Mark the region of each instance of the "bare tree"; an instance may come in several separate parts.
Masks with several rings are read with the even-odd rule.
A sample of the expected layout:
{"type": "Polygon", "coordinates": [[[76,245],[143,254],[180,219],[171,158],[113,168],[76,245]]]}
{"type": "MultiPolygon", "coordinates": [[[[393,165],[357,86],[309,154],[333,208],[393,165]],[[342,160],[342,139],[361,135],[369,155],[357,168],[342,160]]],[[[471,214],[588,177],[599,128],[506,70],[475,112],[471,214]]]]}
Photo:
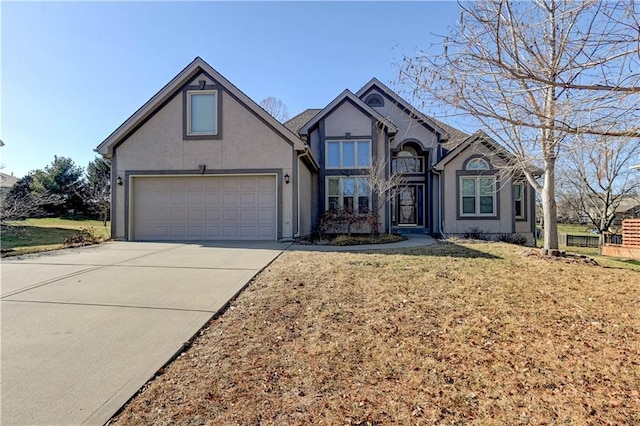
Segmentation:
{"type": "Polygon", "coordinates": [[[389,169],[389,162],[373,157],[368,171],[370,188],[373,200],[372,199],[373,210],[368,216],[368,220],[372,233],[378,234],[380,226],[379,219],[386,206],[392,203],[400,193],[406,186],[406,180],[402,174],[389,169]]]}
{"type": "Polygon", "coordinates": [[[53,205],[60,205],[64,202],[59,195],[46,192],[34,192],[31,187],[33,182],[33,172],[20,179],[7,193],[2,195],[0,202],[0,222],[4,223],[8,221],[40,216],[45,214],[47,208],[53,205]]]}
{"type": "Polygon", "coordinates": [[[279,121],[282,122],[286,121],[289,117],[288,116],[288,110],[287,106],[283,102],[283,101],[273,96],[269,96],[261,101],[259,104],[262,108],[279,121]]]}
{"type": "Polygon", "coordinates": [[[559,196],[571,207],[586,217],[589,221],[600,233],[608,231],[614,221],[616,210],[626,197],[637,194],[640,189],[640,178],[630,168],[640,157],[640,140],[615,138],[598,137],[596,143],[584,142],[585,148],[568,153],[562,168],[563,173],[560,179],[559,196]]]}
{"type": "Polygon", "coordinates": [[[558,249],[555,187],[556,183],[556,162],[570,151],[581,149],[569,135],[599,135],[627,137],[640,135],[640,111],[637,107],[640,90],[640,60],[638,49],[640,27],[635,3],[631,0],[617,2],[536,0],[528,2],[511,2],[504,0],[488,0],[461,4],[460,20],[442,41],[442,53],[434,55],[423,52],[405,58],[400,71],[400,79],[418,99],[429,105],[436,101],[446,108],[475,118],[489,134],[515,154],[517,165],[530,183],[541,194],[544,224],[544,250],[558,249]],[[532,164],[543,170],[542,183],[537,180],[528,164],[532,164]]]}

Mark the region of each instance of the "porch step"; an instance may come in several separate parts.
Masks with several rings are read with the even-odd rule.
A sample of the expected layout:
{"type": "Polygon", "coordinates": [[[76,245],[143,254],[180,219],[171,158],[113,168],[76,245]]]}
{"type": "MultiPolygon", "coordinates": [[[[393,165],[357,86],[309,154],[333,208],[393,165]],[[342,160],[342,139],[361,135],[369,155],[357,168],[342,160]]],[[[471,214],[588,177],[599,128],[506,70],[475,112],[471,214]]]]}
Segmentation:
{"type": "Polygon", "coordinates": [[[391,232],[401,235],[429,234],[428,230],[427,230],[423,227],[393,227],[391,232]]]}

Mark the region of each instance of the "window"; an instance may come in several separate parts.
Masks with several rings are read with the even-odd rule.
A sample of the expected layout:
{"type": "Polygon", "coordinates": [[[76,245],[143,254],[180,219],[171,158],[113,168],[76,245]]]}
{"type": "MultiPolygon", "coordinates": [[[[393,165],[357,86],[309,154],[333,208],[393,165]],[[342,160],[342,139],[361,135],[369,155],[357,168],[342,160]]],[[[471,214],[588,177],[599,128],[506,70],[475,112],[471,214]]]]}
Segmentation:
{"type": "Polygon", "coordinates": [[[218,95],[216,90],[195,90],[193,91],[188,91],[186,100],[187,108],[187,136],[214,136],[218,134],[217,103],[217,97],[218,95]]]}
{"type": "Polygon", "coordinates": [[[523,182],[515,183],[513,188],[514,210],[516,219],[525,219],[524,206],[524,200],[525,186],[523,182]]]}
{"type": "Polygon", "coordinates": [[[423,166],[423,157],[419,157],[414,149],[408,147],[404,147],[402,151],[398,152],[392,161],[392,169],[394,173],[404,173],[408,174],[413,173],[421,173],[424,171],[423,166]]]}
{"type": "Polygon", "coordinates": [[[495,181],[495,177],[460,177],[460,192],[461,200],[460,204],[461,212],[461,216],[492,216],[496,214],[496,204],[495,181]]]}
{"type": "Polygon", "coordinates": [[[372,94],[371,94],[366,97],[365,102],[366,104],[372,107],[380,107],[384,106],[384,102],[382,96],[376,93],[372,94]]]}
{"type": "Polygon", "coordinates": [[[468,161],[468,162],[466,166],[466,170],[476,171],[477,170],[490,170],[490,168],[489,164],[486,160],[479,158],[475,158],[468,161]]]}
{"type": "Polygon", "coordinates": [[[328,177],[326,189],[327,199],[326,210],[334,210],[342,208],[349,211],[365,214],[369,212],[371,208],[371,193],[369,179],[368,177],[328,177]]]}
{"type": "Polygon", "coordinates": [[[326,169],[351,169],[366,168],[370,167],[371,153],[371,140],[340,140],[336,141],[326,141],[326,169]]]}

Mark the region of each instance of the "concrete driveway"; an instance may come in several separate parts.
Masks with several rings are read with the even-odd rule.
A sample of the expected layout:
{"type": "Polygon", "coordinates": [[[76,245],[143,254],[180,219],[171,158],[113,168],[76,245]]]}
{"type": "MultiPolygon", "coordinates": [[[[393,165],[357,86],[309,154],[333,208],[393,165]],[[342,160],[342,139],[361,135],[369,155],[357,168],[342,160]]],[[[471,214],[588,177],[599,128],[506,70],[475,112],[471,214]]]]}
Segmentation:
{"type": "Polygon", "coordinates": [[[217,312],[261,270],[287,248],[288,244],[272,242],[198,244],[112,242],[97,246],[3,259],[1,266],[1,424],[103,424],[217,312]]]}

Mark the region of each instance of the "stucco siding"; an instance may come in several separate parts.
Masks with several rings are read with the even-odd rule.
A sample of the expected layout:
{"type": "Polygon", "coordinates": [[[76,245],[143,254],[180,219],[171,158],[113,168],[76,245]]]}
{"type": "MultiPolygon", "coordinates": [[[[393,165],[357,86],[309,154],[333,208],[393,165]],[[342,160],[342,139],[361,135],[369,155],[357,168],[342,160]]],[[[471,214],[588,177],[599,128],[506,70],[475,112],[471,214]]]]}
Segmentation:
{"type": "Polygon", "coordinates": [[[329,115],[325,119],[325,137],[344,137],[348,131],[353,136],[359,136],[370,135],[372,130],[371,118],[365,114],[359,109],[349,102],[344,102],[339,106],[329,115]]]}
{"type": "MultiPolygon", "coordinates": [[[[435,149],[437,144],[437,135],[410,117],[410,115],[396,104],[392,103],[386,96],[382,95],[385,102],[384,106],[380,107],[374,107],[374,109],[394,124],[398,129],[396,136],[391,145],[391,149],[395,149],[404,141],[408,139],[414,139],[420,141],[425,149],[435,149]]],[[[371,90],[364,95],[363,99],[371,93],[380,93],[375,90],[371,90]]]]}
{"type": "Polygon", "coordinates": [[[443,172],[444,182],[443,196],[444,200],[443,212],[444,220],[443,231],[447,234],[464,234],[475,228],[489,234],[514,233],[513,203],[511,179],[496,182],[497,190],[496,198],[498,218],[459,218],[459,182],[460,178],[456,172],[463,170],[465,161],[471,156],[483,154],[493,163],[495,167],[500,165],[500,160],[495,157],[491,157],[487,151],[479,147],[471,146],[447,164],[443,172]]]}
{"type": "MultiPolygon", "coordinates": [[[[217,139],[195,140],[184,140],[183,135],[183,96],[181,90],[167,103],[122,143],[116,149],[118,159],[115,170],[116,175],[124,179],[127,173],[138,171],[170,173],[172,171],[188,171],[197,172],[202,164],[206,167],[206,173],[233,171],[239,173],[258,173],[262,170],[281,170],[281,175],[293,175],[293,148],[291,144],[222,88],[218,86],[222,107],[219,117],[219,123],[222,138],[217,139]]],[[[279,212],[281,223],[279,234],[282,238],[292,238],[294,233],[293,200],[293,185],[282,185],[279,212]]],[[[115,237],[121,239],[126,237],[125,222],[126,209],[125,186],[117,186],[114,190],[115,237]]],[[[205,77],[199,76],[194,79],[191,84],[196,84],[205,77]]]]}

